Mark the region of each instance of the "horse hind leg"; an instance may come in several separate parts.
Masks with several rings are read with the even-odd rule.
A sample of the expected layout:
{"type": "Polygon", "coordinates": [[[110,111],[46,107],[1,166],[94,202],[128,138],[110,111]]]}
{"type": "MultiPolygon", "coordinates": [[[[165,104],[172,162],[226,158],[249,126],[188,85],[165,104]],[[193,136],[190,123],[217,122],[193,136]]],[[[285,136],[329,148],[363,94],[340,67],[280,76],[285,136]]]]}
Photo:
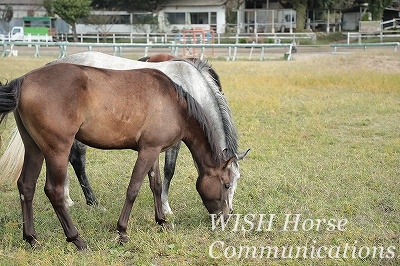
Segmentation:
{"type": "MultiPolygon", "coordinates": [[[[85,197],[87,205],[91,205],[98,206],[98,201],[95,194],[92,189],[87,175],[85,165],[86,167],[86,154],[87,146],[77,140],[74,140],[70,153],[69,157],[69,161],[73,167],[85,197]]],[[[65,200],[70,200],[69,193],[65,195],[65,200]]]]}
{"type": "Polygon", "coordinates": [[[37,180],[41,170],[41,166],[43,165],[43,155],[39,148],[35,149],[32,147],[30,147],[25,150],[24,162],[20,176],[17,182],[18,189],[19,191],[23,222],[23,239],[29,243],[32,247],[36,247],[38,243],[34,227],[33,218],[33,208],[32,203],[34,196],[36,185],[37,180]]]}
{"type": "Polygon", "coordinates": [[[168,198],[170,183],[173,177],[175,170],[177,158],[180,149],[181,143],[180,141],[170,148],[165,152],[164,176],[164,180],[162,186],[162,192],[161,196],[162,206],[164,214],[173,214],[172,210],[169,204],[168,198]]]}
{"type": "Polygon", "coordinates": [[[34,228],[33,215],[33,207],[32,203],[36,187],[36,183],[42,167],[44,158],[43,154],[39,148],[26,130],[21,121],[18,113],[15,113],[15,119],[22,139],[25,147],[24,161],[20,175],[17,182],[18,190],[19,190],[21,207],[23,224],[23,239],[29,243],[32,247],[36,247],[39,244],[37,240],[36,232],[34,228]]]}
{"type": "Polygon", "coordinates": [[[160,225],[164,224],[166,222],[164,213],[162,209],[161,195],[162,189],[161,180],[160,176],[159,161],[158,156],[154,164],[148,173],[149,180],[150,184],[150,187],[153,193],[153,197],[155,210],[155,218],[156,222],[160,225]]]}
{"type": "Polygon", "coordinates": [[[67,168],[68,158],[68,153],[69,149],[62,149],[67,146],[65,145],[60,146],[55,150],[60,151],[56,154],[52,153],[50,156],[45,156],[46,160],[46,181],[44,190],[46,195],[49,199],[58,218],[64,230],[68,242],[73,242],[79,250],[86,249],[86,245],[83,241],[79,236],[78,232],[71,219],[64,201],[64,187],[66,179],[67,168]]]}

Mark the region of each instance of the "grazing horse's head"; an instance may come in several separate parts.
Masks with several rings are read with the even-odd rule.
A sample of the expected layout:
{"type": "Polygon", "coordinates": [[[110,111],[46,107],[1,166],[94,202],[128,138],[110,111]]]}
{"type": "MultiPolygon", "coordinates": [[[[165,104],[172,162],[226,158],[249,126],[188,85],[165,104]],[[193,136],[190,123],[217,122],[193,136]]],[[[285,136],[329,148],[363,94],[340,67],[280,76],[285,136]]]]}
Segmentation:
{"type": "Polygon", "coordinates": [[[222,214],[226,220],[229,214],[233,212],[233,205],[232,203],[238,180],[240,178],[240,174],[238,161],[244,158],[247,154],[249,150],[236,155],[221,164],[220,166],[205,174],[203,178],[197,180],[197,190],[201,197],[204,205],[210,214],[222,214]]]}
{"type": "Polygon", "coordinates": [[[197,190],[200,195],[202,199],[203,203],[210,214],[222,214],[226,217],[231,211],[231,204],[229,192],[232,190],[233,178],[231,174],[232,163],[235,157],[233,157],[227,161],[223,163],[218,167],[212,169],[206,173],[205,172],[203,177],[198,179],[196,186],[197,190]]]}

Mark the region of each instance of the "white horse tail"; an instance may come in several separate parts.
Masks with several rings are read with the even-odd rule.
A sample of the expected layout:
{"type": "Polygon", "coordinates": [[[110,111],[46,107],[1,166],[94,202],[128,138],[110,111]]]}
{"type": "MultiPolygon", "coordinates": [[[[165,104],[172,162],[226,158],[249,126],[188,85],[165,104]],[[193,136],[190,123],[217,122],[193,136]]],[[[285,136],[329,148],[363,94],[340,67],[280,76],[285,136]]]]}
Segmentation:
{"type": "Polygon", "coordinates": [[[12,134],[11,139],[4,153],[0,159],[0,184],[7,178],[13,177],[14,183],[18,178],[21,172],[23,164],[25,151],[23,142],[17,127],[16,126],[12,134]]]}

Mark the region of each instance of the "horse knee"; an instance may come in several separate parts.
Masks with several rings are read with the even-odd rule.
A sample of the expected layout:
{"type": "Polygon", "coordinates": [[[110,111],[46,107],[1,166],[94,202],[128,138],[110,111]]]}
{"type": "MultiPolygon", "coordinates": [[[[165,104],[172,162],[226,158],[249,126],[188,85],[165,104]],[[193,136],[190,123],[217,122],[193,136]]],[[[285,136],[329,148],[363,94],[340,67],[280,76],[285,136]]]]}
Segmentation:
{"type": "Polygon", "coordinates": [[[53,206],[60,205],[64,205],[64,194],[63,192],[64,190],[62,186],[54,186],[46,184],[44,188],[44,191],[46,195],[49,199],[53,206]]]}
{"type": "Polygon", "coordinates": [[[129,187],[126,194],[126,198],[127,202],[131,203],[132,205],[135,200],[138,194],[140,189],[134,188],[129,189],[129,187]]]}
{"type": "Polygon", "coordinates": [[[17,185],[21,200],[26,201],[32,201],[33,199],[34,194],[35,190],[35,187],[32,187],[28,186],[22,182],[18,180],[17,185]]]}

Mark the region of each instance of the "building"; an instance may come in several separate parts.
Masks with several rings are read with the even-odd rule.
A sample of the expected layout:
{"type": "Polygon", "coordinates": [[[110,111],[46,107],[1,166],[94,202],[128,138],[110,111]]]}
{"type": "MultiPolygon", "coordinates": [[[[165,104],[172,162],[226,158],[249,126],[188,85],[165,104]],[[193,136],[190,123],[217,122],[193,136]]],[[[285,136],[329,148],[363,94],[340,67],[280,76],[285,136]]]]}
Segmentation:
{"type": "Polygon", "coordinates": [[[287,31],[292,32],[296,29],[296,11],[293,10],[291,4],[283,4],[284,1],[272,0],[255,0],[251,1],[244,1],[237,11],[237,24],[238,22],[237,31],[240,32],[252,33],[283,32],[287,31]]]}
{"type": "MultiPolygon", "coordinates": [[[[43,5],[44,0],[7,0],[0,2],[0,10],[5,10],[7,6],[11,6],[13,13],[13,18],[10,22],[0,21],[0,33],[5,33],[10,32],[13,27],[20,26],[24,26],[24,17],[44,17],[48,15],[47,11],[43,5]]],[[[60,19],[54,19],[51,26],[55,33],[64,33],[69,31],[69,27],[67,23],[60,19]]],[[[37,26],[48,26],[38,24],[37,26]]],[[[41,22],[38,19],[37,23],[41,22]]]]}
{"type": "Polygon", "coordinates": [[[169,3],[164,5],[158,13],[158,18],[161,31],[167,32],[174,31],[181,31],[189,28],[194,29],[213,30],[217,33],[225,33],[226,16],[226,12],[225,8],[226,0],[196,0],[192,1],[178,0],[171,0],[169,3]]]}
{"type": "Polygon", "coordinates": [[[7,0],[5,1],[1,1],[0,4],[0,9],[3,10],[5,9],[7,5],[12,6],[12,7],[14,18],[21,18],[27,16],[43,16],[47,15],[47,12],[43,5],[44,0],[7,0]]]}

